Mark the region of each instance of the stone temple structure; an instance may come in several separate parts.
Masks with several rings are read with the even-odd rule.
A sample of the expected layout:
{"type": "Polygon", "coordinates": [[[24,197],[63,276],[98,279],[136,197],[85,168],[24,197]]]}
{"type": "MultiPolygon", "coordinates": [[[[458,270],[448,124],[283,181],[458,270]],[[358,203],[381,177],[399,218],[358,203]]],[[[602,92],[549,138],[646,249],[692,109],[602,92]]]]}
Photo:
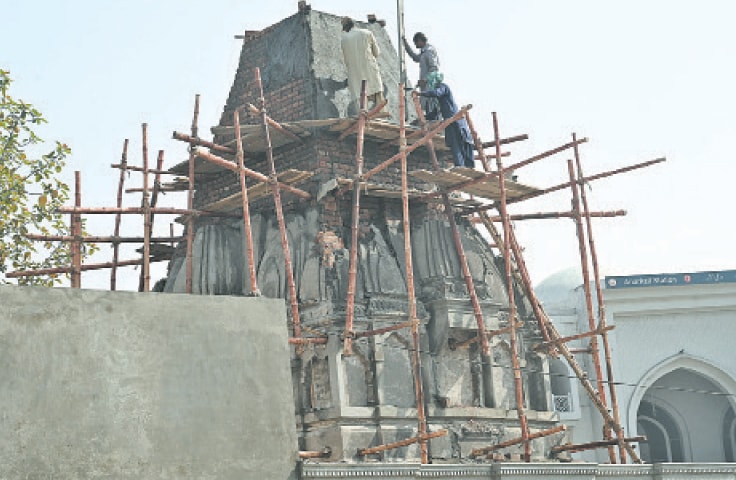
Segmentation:
{"type": "MultiPolygon", "coordinates": [[[[260,31],[245,31],[239,66],[219,124],[212,129],[215,143],[234,146],[233,115],[240,107],[257,101],[254,67],[261,69],[268,115],[301,137],[300,142],[273,131],[275,164],[284,181],[299,180],[298,187],[313,195],[309,202],[282,191],[301,321],[306,330],[329,335],[326,345],[307,345],[301,353],[292,348],[292,370],[295,400],[295,421],[301,450],[317,451],[329,447],[328,461],[358,461],[357,449],[417,436],[417,415],[411,359],[411,340],[408,328],[355,340],[352,355],[344,355],[341,335],[344,331],[351,232],[351,192],[345,185],[355,177],[355,134],[339,140],[339,134],[357,115],[349,95],[340,46],[340,17],[312,10],[303,4],[296,14],[260,31]]],[[[414,196],[411,202],[411,238],[420,327],[422,376],[429,432],[447,428],[450,434],[429,441],[430,459],[435,463],[464,461],[471,449],[521,436],[515,401],[508,334],[491,337],[491,356],[482,355],[477,343],[458,348],[454,346],[477,335],[477,328],[446,214],[439,204],[414,196]]],[[[407,289],[404,257],[399,164],[374,175],[361,201],[355,327],[358,332],[398,324],[407,321],[407,289]]],[[[233,173],[197,158],[195,208],[235,214],[230,218],[199,218],[195,226],[193,293],[205,295],[247,295],[250,291],[246,260],[238,178],[233,173]]],[[[508,302],[502,262],[468,221],[457,215],[460,232],[488,331],[508,325],[508,302]]],[[[519,292],[519,317],[526,322],[517,333],[527,412],[531,432],[554,427],[559,419],[551,407],[547,356],[531,350],[541,339],[531,312],[519,292]]],[[[271,195],[251,199],[251,213],[259,291],[266,297],[288,298],[283,253],[271,195]]],[[[380,23],[358,23],[374,33],[381,50],[379,66],[394,122],[397,116],[399,74],[394,46],[380,23]]],[[[388,120],[373,122],[366,132],[364,157],[367,170],[399,151],[388,120]]],[[[269,170],[258,118],[241,109],[246,167],[268,174],[269,170]]],[[[170,263],[165,292],[185,292],[185,252],[181,248],[170,263]]],[[[389,461],[418,461],[420,448],[415,444],[365,458],[389,461]]],[[[534,461],[545,458],[551,445],[564,441],[558,434],[532,441],[534,461]]],[[[430,167],[430,159],[423,147],[409,155],[408,171],[430,167]]],[[[413,192],[429,192],[435,187],[410,175],[409,185],[413,192]]]]}

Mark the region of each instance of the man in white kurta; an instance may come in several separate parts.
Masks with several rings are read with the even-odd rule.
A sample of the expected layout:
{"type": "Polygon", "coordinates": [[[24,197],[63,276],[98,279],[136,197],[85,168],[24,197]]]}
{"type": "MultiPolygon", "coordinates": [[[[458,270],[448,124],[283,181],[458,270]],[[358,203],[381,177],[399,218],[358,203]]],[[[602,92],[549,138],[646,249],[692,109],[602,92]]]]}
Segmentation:
{"type": "Polygon", "coordinates": [[[377,60],[380,51],[373,33],[368,30],[355,27],[353,20],[345,16],[342,20],[343,30],[341,44],[344,61],[347,67],[348,77],[348,87],[354,101],[359,100],[362,80],[366,80],[366,94],[368,98],[375,105],[383,101],[383,87],[377,60]]]}

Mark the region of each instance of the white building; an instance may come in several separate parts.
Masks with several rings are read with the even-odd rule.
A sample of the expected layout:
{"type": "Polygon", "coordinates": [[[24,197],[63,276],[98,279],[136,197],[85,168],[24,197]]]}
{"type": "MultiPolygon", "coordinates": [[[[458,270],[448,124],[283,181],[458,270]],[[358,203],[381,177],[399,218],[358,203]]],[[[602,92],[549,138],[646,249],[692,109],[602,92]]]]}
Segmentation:
{"type": "MultiPolygon", "coordinates": [[[[648,462],[736,462],[736,299],[736,271],[709,272],[606,277],[603,293],[609,325],[616,325],[609,334],[621,421],[627,436],[646,435],[650,442],[640,444],[641,457],[648,462]]],[[[564,360],[553,360],[550,369],[553,399],[562,421],[570,427],[574,444],[602,439],[600,416],[591,404],[564,360]]],[[[579,273],[567,269],[548,278],[536,288],[547,312],[564,336],[589,331],[585,297],[579,273]]],[[[589,348],[589,339],[569,343],[591,379],[595,379],[589,348]]],[[[597,462],[607,462],[607,453],[604,449],[574,455],[576,459],[597,462]]]]}

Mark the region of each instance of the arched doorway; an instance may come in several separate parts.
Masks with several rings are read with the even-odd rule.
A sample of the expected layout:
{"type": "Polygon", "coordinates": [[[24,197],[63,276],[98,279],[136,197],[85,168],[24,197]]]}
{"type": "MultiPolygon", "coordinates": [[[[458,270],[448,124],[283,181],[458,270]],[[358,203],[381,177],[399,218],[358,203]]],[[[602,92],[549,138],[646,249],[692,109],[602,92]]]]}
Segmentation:
{"type": "Polygon", "coordinates": [[[684,367],[673,369],[656,379],[646,390],[639,403],[636,414],[637,434],[648,436],[648,444],[641,444],[641,455],[643,460],[649,463],[660,462],[722,462],[733,456],[734,435],[724,427],[724,415],[733,410],[726,391],[709,376],[701,371],[684,367]]]}

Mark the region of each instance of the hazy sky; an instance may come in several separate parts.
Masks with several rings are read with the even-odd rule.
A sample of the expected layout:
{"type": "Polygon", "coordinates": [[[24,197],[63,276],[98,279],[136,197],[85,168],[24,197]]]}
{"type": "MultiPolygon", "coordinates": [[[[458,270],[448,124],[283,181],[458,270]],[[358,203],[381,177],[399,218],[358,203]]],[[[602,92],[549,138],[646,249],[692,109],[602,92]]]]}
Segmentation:
{"type": "MultiPolygon", "coordinates": [[[[589,194],[594,209],[628,209],[628,217],[596,220],[594,232],[604,273],[615,274],[670,272],[736,268],[733,248],[736,232],[730,221],[732,186],[735,177],[736,101],[736,34],[733,27],[736,5],[734,1],[624,0],[456,1],[404,0],[407,32],[424,31],[440,53],[442,68],[460,103],[473,103],[472,113],[484,139],[492,138],[491,111],[498,111],[502,136],[528,133],[531,140],[511,146],[511,162],[569,141],[571,131],[591,139],[581,150],[587,175],[666,155],[668,163],[594,183],[589,194]]],[[[186,145],[170,140],[171,130],[189,130],[194,93],[202,94],[201,135],[217,122],[234,77],[241,44],[233,35],[266,27],[297,11],[297,0],[125,1],[4,1],[0,67],[12,71],[14,95],[35,104],[50,119],[41,136],[71,144],[74,154],[65,177],[71,181],[73,169],[83,170],[83,204],[90,206],[114,206],[118,174],[108,164],[118,162],[124,137],[131,139],[130,161],[140,165],[140,123],[148,122],[152,163],[157,149],[165,149],[167,167],[186,159],[186,145]]],[[[535,282],[578,261],[575,231],[571,220],[520,222],[516,226],[535,282]]],[[[369,12],[386,19],[395,39],[396,2],[392,0],[353,1],[312,0],[313,9],[364,19],[369,12]]],[[[565,181],[567,155],[560,155],[517,172],[521,181],[542,187],[565,181]]],[[[513,207],[510,212],[569,210],[568,192],[513,207]]],[[[84,288],[108,288],[109,272],[83,275],[84,288]]],[[[112,218],[90,220],[89,231],[101,235],[112,234],[112,218]]],[[[141,232],[139,216],[124,219],[127,233],[141,232]]],[[[163,204],[184,206],[185,197],[168,194],[163,204]]],[[[124,288],[137,288],[137,274],[126,274],[124,288]]],[[[111,249],[103,245],[97,261],[109,261],[111,249]]],[[[140,176],[132,176],[128,185],[140,184],[140,176]]],[[[135,258],[134,252],[126,252],[121,258],[135,258]]],[[[166,234],[169,224],[158,221],[166,234]]],[[[130,195],[126,204],[137,204],[130,195]]],[[[409,75],[416,81],[416,68],[409,75]]]]}

